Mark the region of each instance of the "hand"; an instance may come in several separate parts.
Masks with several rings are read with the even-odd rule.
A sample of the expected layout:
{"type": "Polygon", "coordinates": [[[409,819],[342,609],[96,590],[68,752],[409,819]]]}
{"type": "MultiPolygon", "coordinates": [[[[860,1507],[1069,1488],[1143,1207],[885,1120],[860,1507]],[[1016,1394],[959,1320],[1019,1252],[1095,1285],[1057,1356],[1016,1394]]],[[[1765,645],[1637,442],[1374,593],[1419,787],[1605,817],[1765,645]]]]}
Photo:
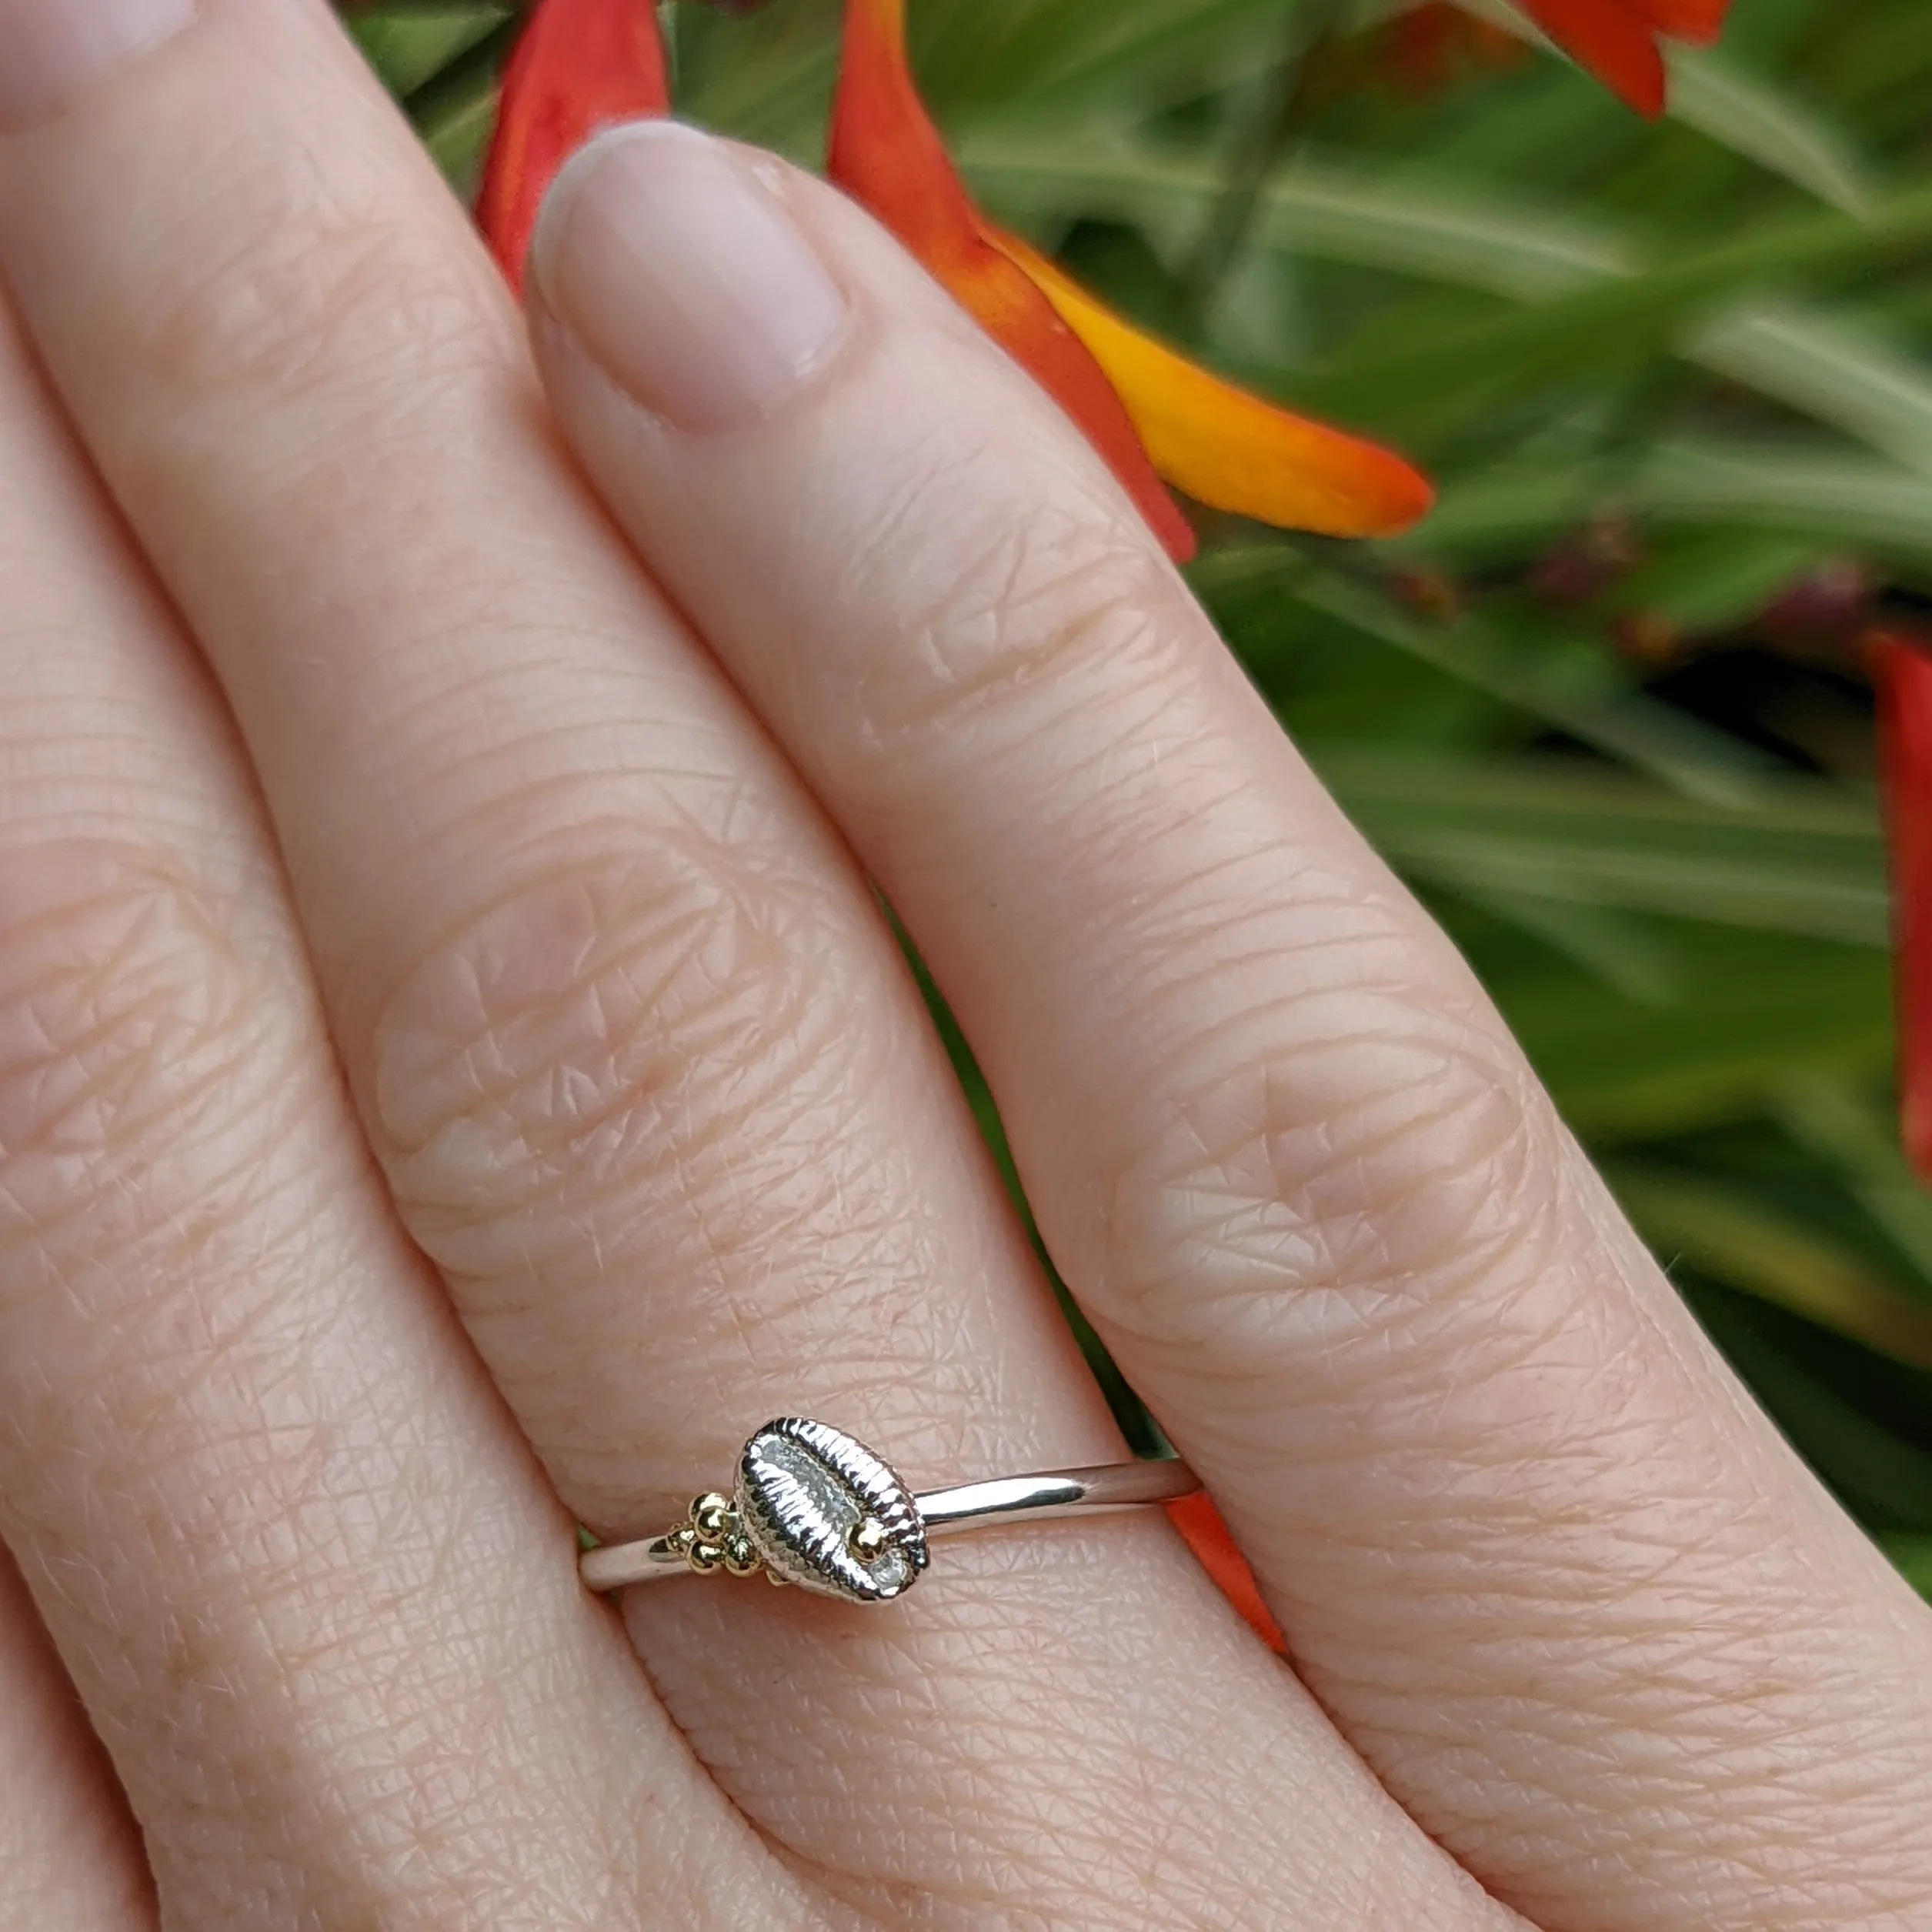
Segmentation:
{"type": "Polygon", "coordinates": [[[20,322],[0,375],[0,1522],[21,1573],[0,1650],[0,1927],[1502,1927],[1609,1932],[1932,1927],[1932,1621],[1741,1398],[1585,1166],[1457,957],[1326,800],[1097,462],[1052,409],[861,215],[774,161],[663,127],[609,136],[559,189],[538,248],[536,355],[465,222],[318,0],[0,0],[0,267],[20,322]],[[1253,1640],[1156,1515],[960,1543],[903,1603],[866,1611],[722,1579],[633,1590],[616,1615],[577,1582],[572,1520],[608,1536],[661,1527],[771,1413],[819,1414],[882,1448],[918,1487],[1121,1453],[957,1093],[869,878],[916,938],[990,1076],[1048,1246],[1127,1373],[1213,1490],[1290,1639],[1296,1674],[1253,1640]]]}

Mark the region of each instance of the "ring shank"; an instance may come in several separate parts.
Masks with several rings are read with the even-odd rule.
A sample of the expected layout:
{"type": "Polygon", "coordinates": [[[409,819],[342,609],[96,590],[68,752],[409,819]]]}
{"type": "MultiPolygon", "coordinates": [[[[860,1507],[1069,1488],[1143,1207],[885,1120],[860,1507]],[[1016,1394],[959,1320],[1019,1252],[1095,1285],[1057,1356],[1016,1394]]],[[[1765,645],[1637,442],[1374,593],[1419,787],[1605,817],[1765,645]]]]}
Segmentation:
{"type": "MultiPolygon", "coordinates": [[[[1176,1500],[1198,1491],[1200,1483],[1186,1464],[1171,1459],[1091,1467],[994,1479],[923,1493],[915,1499],[928,1536],[950,1535],[976,1530],[1106,1513],[1176,1500]]],[[[593,1590],[609,1591],[633,1583],[692,1573],[682,1550],[667,1536],[590,1550],[580,1560],[582,1580],[593,1590]]]]}
{"type": "Polygon", "coordinates": [[[986,1480],[923,1494],[916,1498],[929,1536],[949,1534],[985,1527],[1048,1520],[1160,1503],[1193,1493],[1201,1486],[1187,1465],[1171,1459],[1108,1465],[986,1480]]]}

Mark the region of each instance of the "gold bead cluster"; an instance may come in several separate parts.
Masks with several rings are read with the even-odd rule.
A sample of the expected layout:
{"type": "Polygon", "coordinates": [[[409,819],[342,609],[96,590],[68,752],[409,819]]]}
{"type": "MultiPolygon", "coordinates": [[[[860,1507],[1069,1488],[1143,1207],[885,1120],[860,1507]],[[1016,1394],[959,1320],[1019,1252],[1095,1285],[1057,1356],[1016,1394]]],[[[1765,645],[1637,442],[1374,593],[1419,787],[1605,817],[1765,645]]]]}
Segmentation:
{"type": "Polygon", "coordinates": [[[756,1574],[762,1566],[744,1531],[730,1497],[712,1491],[693,1500],[686,1522],[670,1533],[668,1540],[682,1555],[692,1571],[707,1575],[721,1569],[736,1577],[756,1574]]]}

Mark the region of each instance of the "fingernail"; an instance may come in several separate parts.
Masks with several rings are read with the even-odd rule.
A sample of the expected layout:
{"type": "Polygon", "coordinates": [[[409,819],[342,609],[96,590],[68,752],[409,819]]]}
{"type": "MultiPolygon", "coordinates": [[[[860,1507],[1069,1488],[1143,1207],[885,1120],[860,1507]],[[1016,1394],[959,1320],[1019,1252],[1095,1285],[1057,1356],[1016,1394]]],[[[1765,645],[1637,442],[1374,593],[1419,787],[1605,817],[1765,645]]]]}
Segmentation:
{"type": "Polygon", "coordinates": [[[829,359],[849,325],[847,300],[756,159],[719,140],[672,122],[641,122],[602,138],[566,170],[546,209],[532,247],[534,272],[545,303],[618,385],[648,409],[682,428],[735,428],[772,415],[808,383],[829,359]]]}
{"type": "Polygon", "coordinates": [[[0,0],[0,125],[27,119],[79,94],[122,62],[158,45],[188,25],[195,15],[197,0],[0,0]]]}

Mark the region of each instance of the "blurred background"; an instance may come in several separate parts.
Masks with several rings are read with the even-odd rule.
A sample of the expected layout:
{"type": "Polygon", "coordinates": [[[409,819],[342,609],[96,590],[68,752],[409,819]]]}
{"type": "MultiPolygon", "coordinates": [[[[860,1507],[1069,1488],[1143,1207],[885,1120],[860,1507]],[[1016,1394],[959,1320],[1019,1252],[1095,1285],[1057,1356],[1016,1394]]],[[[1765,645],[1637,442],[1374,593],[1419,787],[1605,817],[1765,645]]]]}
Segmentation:
{"type": "MultiPolygon", "coordinates": [[[[1350,0],[915,0],[914,48],[928,96],[982,199],[1130,313],[1259,389],[1394,443],[1438,482],[1439,509],[1398,542],[1346,546],[1209,519],[1191,579],[1256,682],[1346,808],[1459,941],[1689,1304],[1800,1451],[1923,1590],[1932,1595],[1932,1197],[1906,1169],[1895,1138],[1888,907],[1864,642],[1877,627],[1932,633],[1932,25],[1924,0],[1738,0],[1721,47],[1674,58],[1671,118],[1649,125],[1533,41],[1506,7],[1350,0]]],[[[665,8],[682,114],[818,165],[836,43],[836,0],[776,0],[743,18],[687,3],[665,8]]],[[[467,190],[489,132],[512,8],[411,4],[363,11],[352,26],[450,178],[467,190]]],[[[963,1073],[998,1145],[985,1089],[954,1036],[963,1073]]],[[[1152,1429],[1112,1378],[1123,1418],[1144,1444],[1152,1429]]]]}

